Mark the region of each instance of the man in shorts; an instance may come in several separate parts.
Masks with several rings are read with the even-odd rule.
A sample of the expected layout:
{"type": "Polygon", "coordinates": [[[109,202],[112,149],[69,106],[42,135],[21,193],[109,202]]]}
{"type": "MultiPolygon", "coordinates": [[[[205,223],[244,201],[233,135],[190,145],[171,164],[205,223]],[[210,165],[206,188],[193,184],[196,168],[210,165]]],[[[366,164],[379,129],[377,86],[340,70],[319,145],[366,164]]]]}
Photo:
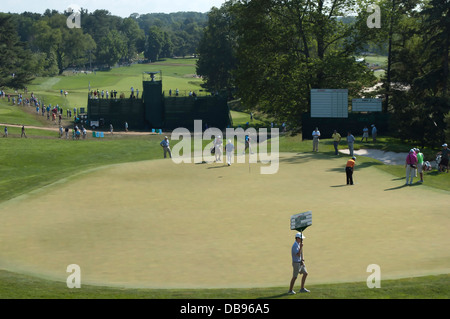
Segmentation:
{"type": "Polygon", "coordinates": [[[303,254],[303,239],[306,237],[300,232],[295,235],[295,242],[292,247],[291,252],[292,256],[293,276],[291,280],[288,294],[295,294],[295,291],[293,290],[295,282],[298,276],[298,274],[302,274],[301,286],[300,293],[304,293],[311,292],[304,287],[305,283],[308,273],[306,267],[304,263],[303,254]]]}

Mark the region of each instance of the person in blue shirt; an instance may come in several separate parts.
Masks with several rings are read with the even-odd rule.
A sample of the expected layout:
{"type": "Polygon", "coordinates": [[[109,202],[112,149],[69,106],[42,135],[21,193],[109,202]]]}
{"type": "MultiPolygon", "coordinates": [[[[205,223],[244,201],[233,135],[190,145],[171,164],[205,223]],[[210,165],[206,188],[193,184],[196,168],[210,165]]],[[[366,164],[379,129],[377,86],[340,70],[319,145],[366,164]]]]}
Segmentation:
{"type": "Polygon", "coordinates": [[[303,254],[303,240],[306,237],[302,233],[298,232],[295,236],[295,242],[292,247],[291,250],[292,259],[293,273],[288,294],[295,294],[295,291],[293,290],[295,282],[298,276],[298,274],[302,274],[301,286],[300,293],[304,293],[311,292],[304,287],[305,283],[308,273],[306,267],[304,263],[303,254]]]}
{"type": "Polygon", "coordinates": [[[170,143],[167,136],[165,136],[164,140],[159,144],[163,147],[164,151],[164,158],[166,158],[166,154],[169,153],[169,157],[172,158],[171,155],[170,145],[169,145],[170,143]]]}

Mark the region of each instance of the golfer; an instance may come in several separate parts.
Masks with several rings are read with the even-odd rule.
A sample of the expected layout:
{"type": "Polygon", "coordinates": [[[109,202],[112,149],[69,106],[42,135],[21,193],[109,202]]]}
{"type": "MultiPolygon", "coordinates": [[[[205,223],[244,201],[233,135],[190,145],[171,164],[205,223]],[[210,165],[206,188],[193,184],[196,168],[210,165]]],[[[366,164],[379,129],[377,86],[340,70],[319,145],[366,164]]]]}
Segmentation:
{"type": "Polygon", "coordinates": [[[222,161],[221,157],[222,153],[222,143],[221,136],[219,135],[215,138],[214,142],[215,154],[215,158],[216,162],[218,162],[222,161]]]}
{"type": "Polygon", "coordinates": [[[405,164],[406,172],[406,181],[405,185],[412,185],[413,177],[414,179],[415,170],[417,167],[417,162],[418,162],[416,154],[414,150],[412,148],[406,158],[405,164]]]}
{"type": "Polygon", "coordinates": [[[354,156],[349,160],[347,161],[346,168],[346,179],[347,185],[353,185],[353,173],[356,160],[356,157],[354,156]]]}
{"type": "Polygon", "coordinates": [[[353,156],[354,148],[355,137],[350,133],[352,132],[348,132],[347,139],[348,147],[350,156],[353,156]]]}
{"type": "Polygon", "coordinates": [[[162,148],[163,146],[164,152],[164,157],[165,159],[168,152],[170,158],[172,158],[171,155],[170,143],[167,136],[166,135],[164,139],[160,144],[162,148]]]}
{"type": "Polygon", "coordinates": [[[313,152],[318,152],[319,142],[320,132],[317,127],[316,127],[314,131],[312,132],[313,142],[313,152]]]}
{"type": "Polygon", "coordinates": [[[417,172],[419,173],[420,178],[419,183],[423,183],[423,173],[424,161],[424,157],[423,153],[420,152],[420,149],[416,148],[415,149],[416,156],[418,160],[417,168],[417,172]]]}
{"type": "Polygon", "coordinates": [[[234,150],[234,146],[231,141],[232,140],[228,139],[228,142],[225,147],[226,151],[227,161],[228,166],[230,166],[232,161],[233,152],[234,150]]]}
{"type": "Polygon", "coordinates": [[[301,286],[300,293],[304,293],[311,292],[304,287],[305,283],[308,273],[306,267],[304,263],[303,254],[303,240],[306,237],[300,232],[295,235],[295,241],[292,247],[291,252],[292,257],[293,275],[291,280],[288,294],[295,294],[295,291],[293,290],[295,282],[298,276],[298,274],[302,274],[301,286]]]}
{"type": "Polygon", "coordinates": [[[252,148],[251,145],[251,139],[249,135],[246,135],[245,138],[245,147],[243,155],[244,153],[245,155],[246,150],[249,149],[249,154],[253,154],[252,148]]]}

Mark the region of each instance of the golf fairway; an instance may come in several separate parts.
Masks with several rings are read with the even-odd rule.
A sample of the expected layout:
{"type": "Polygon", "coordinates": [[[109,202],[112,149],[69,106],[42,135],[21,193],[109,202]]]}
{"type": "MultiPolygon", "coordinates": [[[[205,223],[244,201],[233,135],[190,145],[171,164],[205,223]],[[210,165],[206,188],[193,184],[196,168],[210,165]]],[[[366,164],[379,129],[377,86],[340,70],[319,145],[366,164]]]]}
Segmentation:
{"type": "Polygon", "coordinates": [[[222,163],[176,164],[167,159],[107,166],[72,177],[0,205],[0,268],[56,280],[65,281],[70,274],[66,272],[67,266],[74,263],[81,267],[81,284],[96,284],[108,286],[163,288],[214,288],[288,286],[292,275],[290,250],[294,240],[295,231],[290,231],[290,216],[311,209],[313,225],[305,230],[304,255],[309,275],[306,283],[325,283],[349,281],[365,281],[369,275],[366,268],[372,264],[380,265],[381,279],[388,279],[450,272],[448,192],[435,190],[424,185],[404,187],[404,181],[375,168],[375,164],[358,166],[354,174],[355,186],[344,185],[346,157],[332,158],[314,154],[281,153],[278,173],[269,175],[260,174],[261,164],[234,164],[229,167],[222,163]]]}

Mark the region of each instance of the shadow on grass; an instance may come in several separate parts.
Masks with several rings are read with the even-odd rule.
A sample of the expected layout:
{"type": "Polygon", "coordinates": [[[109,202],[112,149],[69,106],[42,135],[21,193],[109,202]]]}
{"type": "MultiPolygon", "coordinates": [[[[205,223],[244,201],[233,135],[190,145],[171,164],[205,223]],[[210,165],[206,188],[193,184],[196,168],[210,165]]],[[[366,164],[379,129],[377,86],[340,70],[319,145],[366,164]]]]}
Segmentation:
{"type": "MultiPolygon", "coordinates": [[[[399,186],[386,189],[383,191],[388,191],[401,189],[407,187],[414,187],[419,186],[422,184],[420,183],[415,183],[411,185],[403,184],[399,186]]],[[[403,179],[405,178],[401,178],[399,179],[403,179]]]]}
{"type": "MultiPolygon", "coordinates": [[[[379,162],[374,162],[370,161],[372,162],[365,162],[358,165],[358,162],[354,168],[354,171],[356,171],[373,166],[377,166],[384,165],[383,163],[379,162]]],[[[327,171],[332,172],[344,172],[345,174],[345,164],[347,163],[344,163],[342,167],[332,168],[331,168],[327,171]]]]}

